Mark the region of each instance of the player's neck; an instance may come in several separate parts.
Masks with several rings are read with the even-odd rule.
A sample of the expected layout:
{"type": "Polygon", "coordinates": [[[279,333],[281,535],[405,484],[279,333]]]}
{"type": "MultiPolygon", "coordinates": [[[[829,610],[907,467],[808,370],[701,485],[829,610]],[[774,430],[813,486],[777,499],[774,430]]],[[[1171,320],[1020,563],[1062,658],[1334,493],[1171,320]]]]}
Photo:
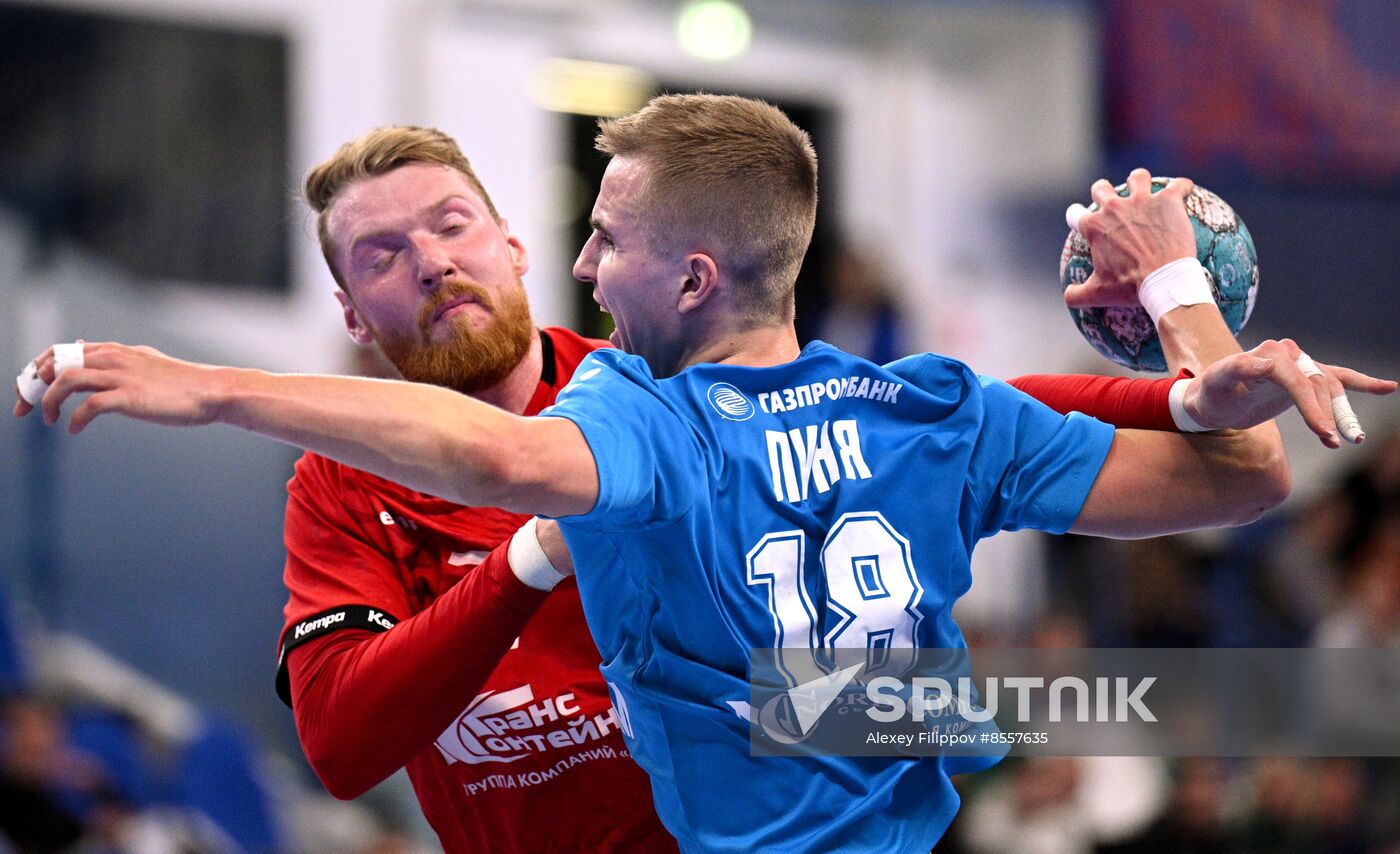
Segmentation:
{"type": "Polygon", "coordinates": [[[722,334],[709,336],[682,355],[678,370],[697,364],[710,363],[762,367],[784,364],[797,358],[801,351],[792,320],[784,324],[767,325],[740,330],[728,330],[722,334]]]}
{"type": "Polygon", "coordinates": [[[471,395],[475,398],[515,414],[523,414],[538,387],[542,375],[543,357],[539,330],[532,326],[530,345],[524,357],[501,382],[471,395]]]}

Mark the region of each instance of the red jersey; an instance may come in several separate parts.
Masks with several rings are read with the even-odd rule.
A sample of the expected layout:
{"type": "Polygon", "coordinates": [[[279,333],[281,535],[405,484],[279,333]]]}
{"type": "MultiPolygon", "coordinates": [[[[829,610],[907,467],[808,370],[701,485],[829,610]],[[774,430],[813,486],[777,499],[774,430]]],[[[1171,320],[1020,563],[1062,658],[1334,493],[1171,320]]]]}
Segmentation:
{"type": "MultiPolygon", "coordinates": [[[[547,595],[519,583],[504,558],[509,538],[529,517],[494,508],[461,507],[309,453],[300,460],[288,488],[285,581],[288,591],[278,689],[295,710],[299,735],[314,769],[334,795],[351,798],[405,764],[421,806],[447,852],[664,851],[677,847],[656,816],[646,775],[629,757],[599,667],[600,657],[586,628],[575,582],[569,577],[547,595]]],[[[526,416],[549,406],[587,353],[605,344],[557,327],[540,331],[546,366],[526,416]]]]}

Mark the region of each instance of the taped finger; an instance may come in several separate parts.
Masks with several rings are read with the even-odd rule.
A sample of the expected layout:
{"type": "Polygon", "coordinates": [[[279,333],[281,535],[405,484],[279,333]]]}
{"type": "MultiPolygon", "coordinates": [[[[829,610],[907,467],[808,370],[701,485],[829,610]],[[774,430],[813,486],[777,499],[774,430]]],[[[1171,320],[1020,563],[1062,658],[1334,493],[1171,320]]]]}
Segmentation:
{"type": "Polygon", "coordinates": [[[1359,445],[1364,441],[1365,435],[1360,426],[1359,421],[1353,410],[1345,393],[1342,393],[1331,398],[1332,409],[1336,425],[1342,437],[1353,444],[1359,445]]]}
{"type": "Polygon", "coordinates": [[[80,342],[57,344],[53,345],[55,379],[66,370],[74,368],[81,368],[85,366],[84,349],[84,343],[80,342]]]}
{"type": "Polygon", "coordinates": [[[1306,353],[1300,353],[1296,360],[1298,368],[1307,377],[1320,377],[1325,376],[1323,372],[1306,353]]]}
{"type": "Polygon", "coordinates": [[[1066,223],[1071,230],[1079,232],[1079,224],[1083,217],[1090,212],[1088,208],[1082,204],[1078,203],[1074,203],[1069,206],[1065,213],[1066,223]]]}
{"type": "Polygon", "coordinates": [[[41,378],[36,362],[31,360],[18,375],[16,379],[17,388],[22,399],[31,406],[37,406],[50,385],[41,378]]]}

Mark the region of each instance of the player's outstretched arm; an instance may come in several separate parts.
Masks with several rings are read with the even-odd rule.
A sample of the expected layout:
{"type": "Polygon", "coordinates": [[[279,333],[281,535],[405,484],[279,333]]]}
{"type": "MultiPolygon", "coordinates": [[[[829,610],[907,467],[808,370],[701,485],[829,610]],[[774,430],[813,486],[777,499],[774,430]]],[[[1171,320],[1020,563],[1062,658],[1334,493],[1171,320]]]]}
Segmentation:
{"type": "Polygon", "coordinates": [[[1193,435],[1134,430],[1117,430],[1112,446],[1071,532],[1123,538],[1151,537],[1202,528],[1248,524],[1287,498],[1291,485],[1291,474],[1273,415],[1294,405],[1332,448],[1339,446],[1330,409],[1323,409],[1296,360],[1300,350],[1293,341],[1268,341],[1244,354],[1226,328],[1214,304],[1179,307],[1163,315],[1158,325],[1164,343],[1190,335],[1198,344],[1196,350],[1215,360],[1188,388],[1195,413],[1216,426],[1237,425],[1248,429],[1193,435]]]}
{"type": "Polygon", "coordinates": [[[1285,500],[1291,487],[1291,473],[1280,448],[1270,454],[1268,445],[1252,442],[1245,432],[1205,435],[1189,435],[1155,431],[1119,430],[1096,480],[1070,532],[1125,539],[1160,536],[1198,529],[1248,524],[1285,500]]]}
{"type": "MultiPolygon", "coordinates": [[[[1291,485],[1291,475],[1278,431],[1270,420],[1248,429],[1195,435],[1136,430],[1116,430],[1113,444],[1071,532],[1122,538],[1151,537],[1196,529],[1247,524],[1286,499],[1291,485]]],[[[1234,354],[1216,362],[1206,373],[1213,388],[1264,383],[1291,390],[1303,408],[1317,406],[1308,384],[1288,355],[1297,346],[1291,343],[1268,341],[1248,353],[1234,354]],[[1299,375],[1280,380],[1271,376],[1291,370],[1299,375]]]]}
{"type": "MultiPolygon", "coordinates": [[[[1298,361],[1301,351],[1293,340],[1265,341],[1249,352],[1229,354],[1209,366],[1201,377],[1192,380],[1187,392],[1189,413],[1207,427],[1250,426],[1250,429],[1191,435],[1135,430],[1117,430],[1114,443],[1072,532],[1118,537],[1147,537],[1201,528],[1246,524],[1287,498],[1290,474],[1277,429],[1270,418],[1293,407],[1331,448],[1341,445],[1329,405],[1316,397],[1318,374],[1308,375],[1298,361]]],[[[1343,368],[1334,368],[1325,379],[1353,389],[1380,394],[1392,393],[1397,385],[1343,368]]]]}
{"type": "Polygon", "coordinates": [[[1316,364],[1292,339],[1266,343],[1245,355],[1213,302],[1175,307],[1158,318],[1157,329],[1171,370],[1185,368],[1199,374],[1186,385],[1181,404],[1186,415],[1203,429],[1243,429],[1261,425],[1295,407],[1311,431],[1329,448],[1339,448],[1345,440],[1358,445],[1365,438],[1347,397],[1348,390],[1380,395],[1393,393],[1397,384],[1339,366],[1316,364]],[[1271,364],[1255,364],[1261,357],[1271,364]]]}
{"type": "MultiPolygon", "coordinates": [[[[148,347],[84,343],[83,364],[55,376],[52,349],[36,360],[40,379],[51,384],[40,401],[45,423],[55,424],[67,399],[77,392],[91,393],[72,413],[69,430],[77,434],[99,415],[114,413],[159,424],[183,427],[225,422],[312,451],[413,488],[460,503],[554,516],[585,513],[595,505],[599,486],[592,453],[578,428],[566,419],[521,417],[441,388],[403,382],[311,375],[277,375],[254,370],[207,366],[177,360],[148,347]]],[[[21,398],[14,414],[26,416],[32,407],[21,398]]]]}

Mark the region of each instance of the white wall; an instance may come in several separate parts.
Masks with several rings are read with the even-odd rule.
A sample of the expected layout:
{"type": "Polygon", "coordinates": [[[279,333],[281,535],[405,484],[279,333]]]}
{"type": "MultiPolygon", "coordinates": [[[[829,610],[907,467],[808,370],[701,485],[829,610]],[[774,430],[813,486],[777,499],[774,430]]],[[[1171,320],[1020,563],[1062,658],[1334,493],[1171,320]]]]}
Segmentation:
{"type": "MultiPolygon", "coordinates": [[[[755,4],[755,44],[738,62],[716,65],[686,58],[672,38],[673,4],[616,0],[461,0],[92,0],[46,0],[53,5],[285,33],[291,46],[292,165],[287,187],[343,141],[374,125],[407,122],[437,125],[458,137],[513,228],[524,238],[533,258],[527,282],[538,318],[549,324],[568,321],[568,267],[574,253],[552,212],[559,206],[556,166],[564,160],[560,117],[531,105],[526,88],[536,62],[554,56],[632,64],[663,78],[719,91],[734,88],[827,103],[838,116],[840,196],[839,224],[887,256],[914,314],[916,346],[946,348],[993,373],[1044,359],[1044,351],[1022,352],[1035,337],[998,322],[1010,310],[1039,326],[1041,304],[1056,312],[1052,291],[1027,303],[1021,282],[994,262],[999,236],[982,216],[1003,194],[1057,187],[1083,174],[1093,125],[1091,25],[1072,5],[1037,8],[859,4],[858,14],[841,3],[777,2],[755,4]]],[[[150,308],[175,339],[197,330],[202,349],[230,361],[280,369],[329,370],[339,368],[344,341],[309,216],[293,205],[286,226],[292,230],[294,291],[290,299],[171,285],[150,308]]],[[[1066,348],[1080,347],[1075,336],[1063,334],[1066,348]]]]}

